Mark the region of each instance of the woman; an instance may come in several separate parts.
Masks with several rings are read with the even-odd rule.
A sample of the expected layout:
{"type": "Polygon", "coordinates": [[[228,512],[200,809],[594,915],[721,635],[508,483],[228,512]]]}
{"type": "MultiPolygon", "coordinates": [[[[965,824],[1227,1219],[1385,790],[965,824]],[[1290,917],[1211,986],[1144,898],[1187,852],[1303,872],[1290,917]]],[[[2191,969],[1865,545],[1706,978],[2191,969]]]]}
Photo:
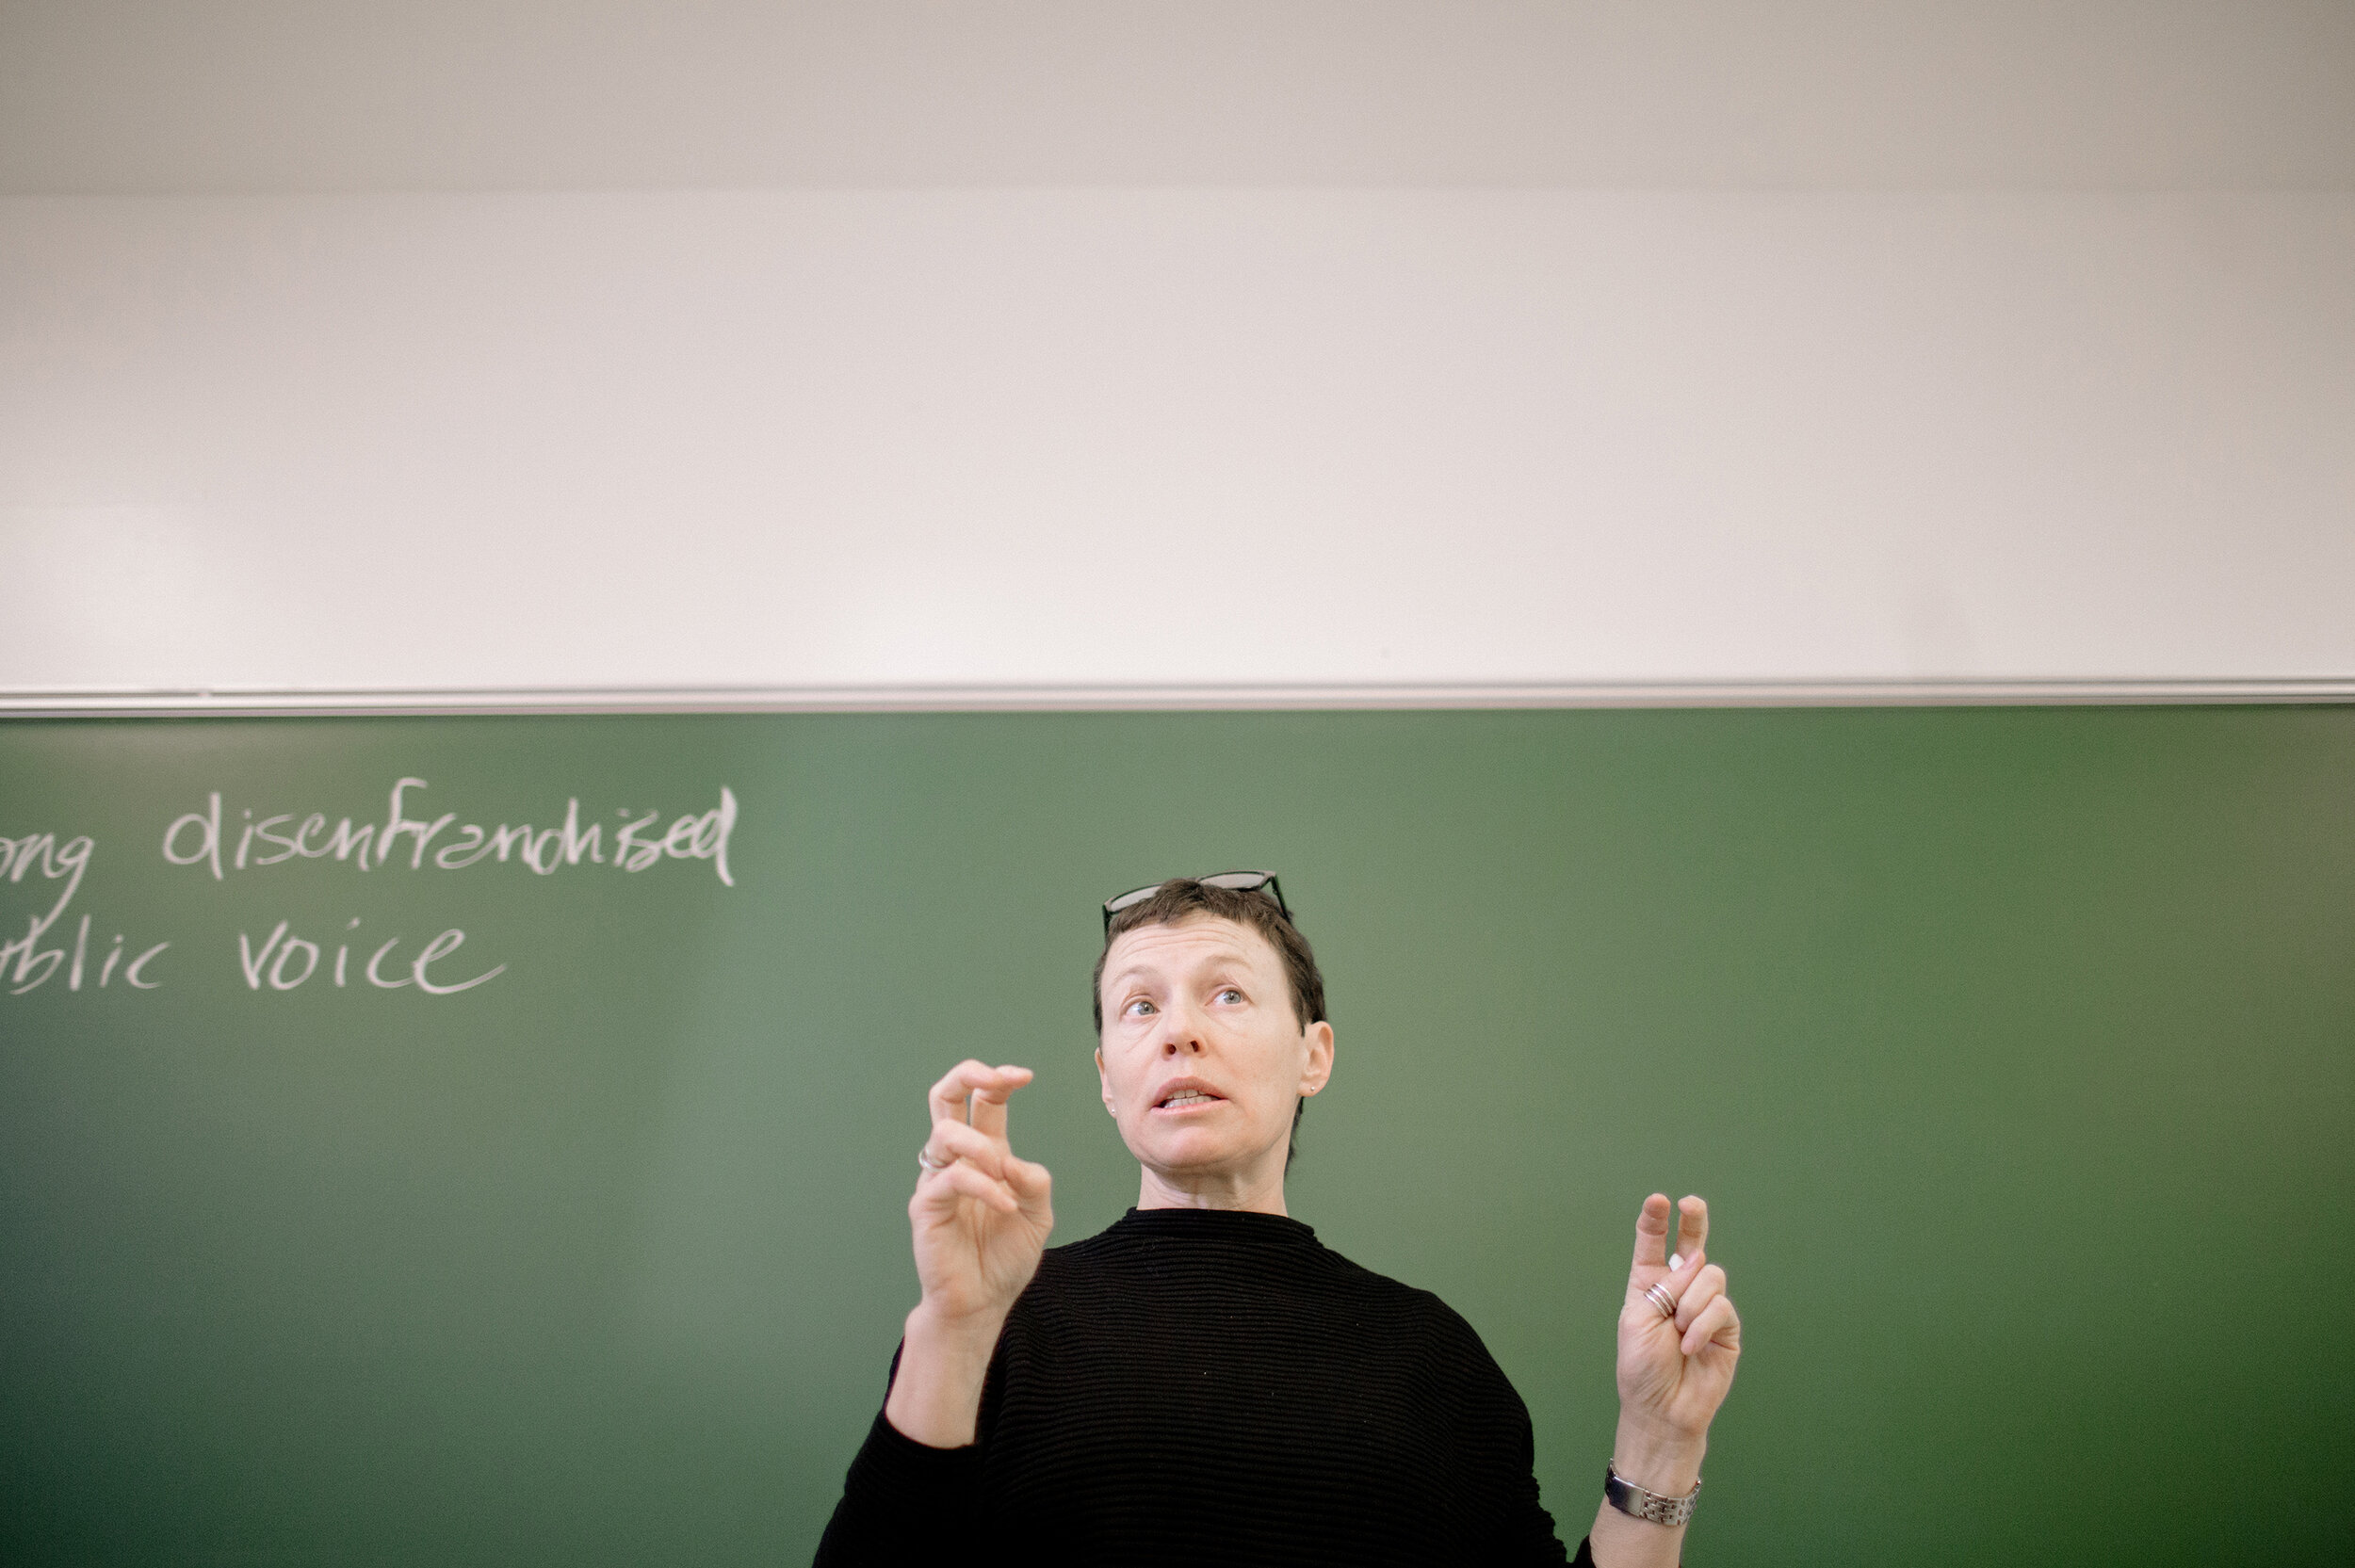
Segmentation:
{"type": "MultiPolygon", "coordinates": [[[[1566,1553],[1537,1495],[1527,1411],[1469,1325],[1432,1296],[1356,1268],[1286,1215],[1283,1180],[1302,1105],[1330,1079],[1335,1043],[1312,952],[1291,923],[1272,873],[1167,881],[1109,902],[1095,990],[1102,1099],[1142,1168],[1138,1206],[1098,1237],[1046,1252],[1052,1222],[1049,1172],[1011,1151],[1006,1103],[1031,1071],[964,1061],[931,1090],[932,1128],[910,1211],[922,1299],[908,1317],[885,1404],[853,1464],[818,1562],[1565,1562],[1566,1553]]],[[[1665,1568],[1678,1561],[1711,1419],[1730,1386],[1740,1327],[1720,1269],[1705,1261],[1706,1204],[1681,1201],[1679,1258],[1666,1254],[1669,1200],[1645,1200],[1617,1342],[1621,1409],[1603,1503],[1576,1560],[1612,1568],[1665,1568]]]]}

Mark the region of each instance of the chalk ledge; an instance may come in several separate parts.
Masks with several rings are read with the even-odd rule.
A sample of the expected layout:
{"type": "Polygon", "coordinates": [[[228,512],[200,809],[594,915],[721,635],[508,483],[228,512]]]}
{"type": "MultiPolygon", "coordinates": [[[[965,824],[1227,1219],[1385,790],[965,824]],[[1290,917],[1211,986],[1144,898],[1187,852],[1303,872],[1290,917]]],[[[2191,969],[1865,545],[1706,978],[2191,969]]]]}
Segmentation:
{"type": "Polygon", "coordinates": [[[624,687],[598,688],[51,690],[0,691],[0,718],[79,718],[647,713],[794,713],[1749,707],[2207,703],[2338,703],[2355,702],[2355,677],[2258,680],[1982,680],[1432,684],[1428,685],[970,686],[624,687]]]}

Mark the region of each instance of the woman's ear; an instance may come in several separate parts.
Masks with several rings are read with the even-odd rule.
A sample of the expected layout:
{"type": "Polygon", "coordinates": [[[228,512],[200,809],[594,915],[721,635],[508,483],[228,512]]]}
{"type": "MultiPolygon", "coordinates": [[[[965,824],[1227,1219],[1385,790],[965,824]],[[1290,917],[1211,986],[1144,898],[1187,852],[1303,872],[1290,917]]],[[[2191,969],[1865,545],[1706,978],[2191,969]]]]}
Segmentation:
{"type": "Polygon", "coordinates": [[[1317,1094],[1329,1081],[1334,1063],[1335,1037],[1329,1022],[1321,1020],[1310,1025],[1304,1032],[1308,1046],[1307,1059],[1300,1082],[1299,1091],[1304,1097],[1317,1094]]]}
{"type": "Polygon", "coordinates": [[[1094,1053],[1096,1065],[1098,1069],[1101,1098],[1109,1113],[1117,1119],[1117,1110],[1109,1083],[1109,1078],[1106,1073],[1103,1054],[1100,1046],[1094,1053]]]}

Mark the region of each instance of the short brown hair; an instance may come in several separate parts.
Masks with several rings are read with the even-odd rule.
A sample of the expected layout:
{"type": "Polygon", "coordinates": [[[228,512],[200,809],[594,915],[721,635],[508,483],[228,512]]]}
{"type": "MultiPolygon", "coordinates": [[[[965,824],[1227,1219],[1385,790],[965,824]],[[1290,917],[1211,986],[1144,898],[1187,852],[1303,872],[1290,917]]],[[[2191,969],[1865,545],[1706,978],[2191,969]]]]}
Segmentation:
{"type": "MultiPolygon", "coordinates": [[[[1236,890],[1180,877],[1162,883],[1150,897],[1117,912],[1111,920],[1091,979],[1092,1014],[1097,1038],[1102,1033],[1101,979],[1112,945],[1122,935],[1148,925],[1175,925],[1198,915],[1223,919],[1259,932],[1275,951],[1287,974],[1295,1019],[1304,1031],[1313,1023],[1326,1021],[1324,987],[1312,947],[1272,897],[1260,890],[1236,890]]],[[[1306,1106],[1305,1097],[1296,1104],[1291,1142],[1288,1148],[1287,1168],[1297,1152],[1297,1128],[1306,1106]]]]}

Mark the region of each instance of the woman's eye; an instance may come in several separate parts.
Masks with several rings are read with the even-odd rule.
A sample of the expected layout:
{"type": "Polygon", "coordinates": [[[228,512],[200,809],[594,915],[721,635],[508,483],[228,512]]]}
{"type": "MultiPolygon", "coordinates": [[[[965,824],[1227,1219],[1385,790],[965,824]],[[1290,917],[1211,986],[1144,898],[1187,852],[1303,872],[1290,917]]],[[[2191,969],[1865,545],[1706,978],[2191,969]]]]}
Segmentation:
{"type": "Polygon", "coordinates": [[[1240,1003],[1244,999],[1239,988],[1229,986],[1221,989],[1216,994],[1218,1000],[1240,1003]]]}
{"type": "Polygon", "coordinates": [[[1129,1014],[1134,1016],[1147,1016],[1154,1010],[1153,1005],[1149,1000],[1139,998],[1131,1001],[1124,1010],[1129,1014]]]}

